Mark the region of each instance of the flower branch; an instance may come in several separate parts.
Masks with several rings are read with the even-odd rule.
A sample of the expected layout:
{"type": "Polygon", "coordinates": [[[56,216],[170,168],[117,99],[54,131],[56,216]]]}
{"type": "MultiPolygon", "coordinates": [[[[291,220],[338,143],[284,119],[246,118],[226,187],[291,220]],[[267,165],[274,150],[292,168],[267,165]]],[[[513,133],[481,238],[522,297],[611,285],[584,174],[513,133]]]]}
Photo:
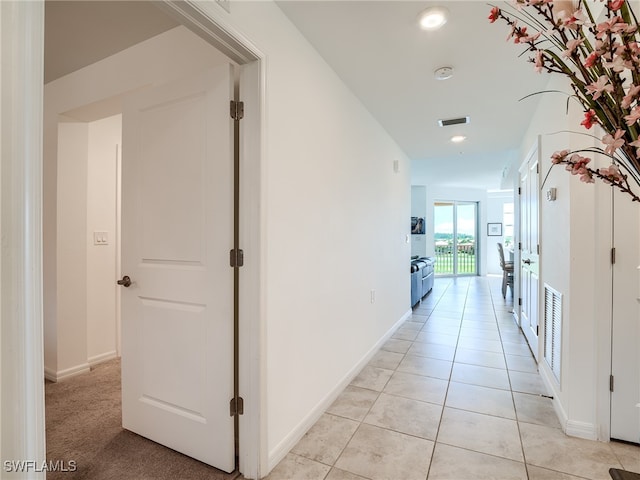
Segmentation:
{"type": "Polygon", "coordinates": [[[627,0],[610,0],[604,3],[604,20],[596,24],[590,5],[596,4],[598,0],[557,1],[551,0],[515,0],[512,8],[492,6],[489,22],[504,21],[509,27],[508,39],[525,48],[536,72],[565,76],[571,84],[572,96],[579,101],[586,115],[580,125],[587,129],[598,124],[605,133],[601,140],[603,148],[590,151],[610,157],[612,164],[605,169],[593,169],[587,165],[586,157],[574,157],[568,153],[561,158],[552,158],[552,164],[564,164],[584,182],[593,183],[597,179],[618,188],[631,196],[633,201],[639,201],[628,180],[632,180],[636,189],[640,184],[640,41],[637,17],[627,0]]]}

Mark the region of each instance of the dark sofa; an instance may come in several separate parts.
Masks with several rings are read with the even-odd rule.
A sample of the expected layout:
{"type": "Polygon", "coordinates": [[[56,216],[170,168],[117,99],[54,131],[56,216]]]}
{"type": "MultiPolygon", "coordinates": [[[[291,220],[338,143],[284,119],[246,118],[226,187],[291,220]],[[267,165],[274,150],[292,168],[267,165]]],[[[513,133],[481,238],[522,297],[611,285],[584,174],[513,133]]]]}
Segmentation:
{"type": "Polygon", "coordinates": [[[411,263],[411,307],[415,306],[433,287],[434,281],[434,266],[436,261],[435,257],[421,257],[417,258],[412,258],[411,263]]]}

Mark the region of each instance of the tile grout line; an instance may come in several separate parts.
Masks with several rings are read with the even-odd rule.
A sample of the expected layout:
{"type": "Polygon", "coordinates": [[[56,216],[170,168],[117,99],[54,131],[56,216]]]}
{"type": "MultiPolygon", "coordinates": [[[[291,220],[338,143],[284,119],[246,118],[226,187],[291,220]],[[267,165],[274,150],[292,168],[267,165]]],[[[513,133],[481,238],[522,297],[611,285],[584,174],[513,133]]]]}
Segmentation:
{"type": "Polygon", "coordinates": [[[517,410],[516,406],[513,388],[511,380],[510,369],[508,364],[502,336],[502,331],[498,322],[495,307],[495,303],[493,297],[493,292],[489,291],[492,301],[493,308],[496,319],[496,325],[498,329],[498,333],[502,347],[502,351],[506,370],[510,388],[511,399],[514,411],[516,426],[520,443],[520,451],[521,451],[526,478],[530,479],[529,469],[528,467],[520,425],[518,408],[517,410]]]}
{"type": "MultiPolygon", "coordinates": [[[[451,367],[448,379],[439,420],[435,437],[433,441],[433,447],[425,480],[428,480],[429,476],[430,476],[436,449],[444,415],[445,410],[453,373],[460,335],[464,314],[464,306],[459,323],[458,332],[454,353],[451,363],[451,367]]],[[[465,305],[467,300],[469,292],[469,283],[467,283],[467,290],[465,296],[465,305]]]]}
{"type": "MultiPolygon", "coordinates": [[[[370,424],[365,424],[365,420],[380,398],[389,382],[395,373],[402,362],[406,357],[411,347],[415,341],[415,339],[410,341],[411,345],[407,349],[402,355],[402,359],[398,363],[393,370],[393,374],[389,376],[389,377],[380,391],[368,389],[369,390],[378,393],[375,399],[362,417],[362,419],[358,421],[358,426],[354,431],[336,457],[336,460],[330,465],[328,465],[330,468],[326,475],[322,479],[326,479],[333,469],[338,467],[335,466],[349,444],[353,439],[357,432],[359,431],[363,424],[368,425],[370,424]]],[[[427,323],[432,313],[436,306],[430,311],[428,316],[426,316],[427,320],[425,321],[423,327],[427,323]]],[[[390,350],[384,350],[384,343],[377,352],[390,350]]],[[[361,475],[353,472],[348,472],[350,473],[361,476],[364,478],[369,478],[361,475]]],[[[402,324],[404,325],[410,319],[408,319],[402,324]]],[[[402,353],[400,352],[391,352],[394,353],[402,353]]],[[[340,418],[346,418],[345,416],[340,418]]],[[[365,388],[363,387],[357,387],[360,388],[365,388]]],[[[421,327],[420,331],[423,329],[421,327]]],[[[395,430],[387,429],[393,431],[395,430]]],[[[413,310],[412,315],[413,317],[413,310]]]]}

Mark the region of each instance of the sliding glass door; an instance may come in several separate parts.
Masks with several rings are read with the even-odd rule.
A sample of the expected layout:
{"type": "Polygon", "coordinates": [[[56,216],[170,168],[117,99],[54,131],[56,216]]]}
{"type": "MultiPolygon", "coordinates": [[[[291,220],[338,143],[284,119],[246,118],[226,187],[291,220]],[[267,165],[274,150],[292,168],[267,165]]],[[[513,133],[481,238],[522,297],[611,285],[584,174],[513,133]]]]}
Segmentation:
{"type": "Polygon", "coordinates": [[[478,271],[477,262],[477,202],[440,201],[434,203],[434,235],[436,259],[435,271],[436,275],[476,275],[478,271]]]}

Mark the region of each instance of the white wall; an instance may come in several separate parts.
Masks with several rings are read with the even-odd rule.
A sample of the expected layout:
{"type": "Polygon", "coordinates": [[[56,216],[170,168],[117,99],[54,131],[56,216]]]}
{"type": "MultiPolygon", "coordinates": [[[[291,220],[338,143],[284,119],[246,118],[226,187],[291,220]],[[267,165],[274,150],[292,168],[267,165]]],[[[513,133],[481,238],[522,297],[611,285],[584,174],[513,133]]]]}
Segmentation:
{"type": "Polygon", "coordinates": [[[449,188],[443,187],[428,177],[424,177],[418,174],[414,174],[411,181],[415,185],[424,185],[426,188],[426,204],[427,208],[426,217],[425,233],[423,240],[425,243],[426,256],[435,256],[434,229],[434,202],[439,201],[449,201],[454,200],[459,201],[478,202],[478,217],[479,224],[478,229],[479,235],[478,239],[479,257],[479,275],[486,275],[487,255],[486,239],[487,205],[487,191],[485,190],[466,188],[449,188]]]}
{"type": "MultiPolygon", "coordinates": [[[[45,370],[49,378],[58,379],[87,369],[89,360],[108,357],[113,350],[112,325],[105,331],[97,327],[97,317],[88,318],[86,289],[88,269],[113,268],[105,265],[98,266],[101,254],[93,249],[93,239],[88,237],[87,213],[101,211],[100,201],[94,202],[95,184],[88,192],[87,185],[88,174],[93,178],[101,173],[97,170],[101,156],[92,156],[91,168],[87,162],[89,145],[89,132],[93,133],[91,143],[94,151],[98,148],[96,130],[107,126],[108,120],[89,126],[89,122],[115,115],[120,111],[121,95],[148,85],[164,83],[181,76],[201,71],[226,60],[218,51],[183,27],[179,27],[44,86],[44,177],[43,184],[44,206],[43,220],[44,230],[44,300],[45,370]],[[84,129],[83,159],[58,154],[58,125],[63,133],[75,128],[84,129]],[[87,251],[98,254],[87,259],[87,251]],[[61,119],[76,124],[58,123],[61,119]],[[92,327],[89,334],[87,330],[88,321],[92,327]]],[[[100,299],[93,293],[89,303],[92,315],[99,307],[100,299]]],[[[107,143],[115,141],[113,126],[111,126],[107,143]]],[[[110,223],[113,229],[113,219],[101,218],[99,224],[110,223]]],[[[111,154],[111,147],[105,147],[107,157],[111,154]]]]}
{"type": "Polygon", "coordinates": [[[328,405],[386,335],[410,309],[409,245],[406,241],[410,225],[410,164],[400,149],[275,5],[270,2],[238,2],[231,5],[231,20],[266,56],[266,203],[263,207],[267,226],[267,268],[265,282],[268,296],[266,305],[268,438],[269,468],[273,467],[328,405]],[[399,160],[399,173],[394,172],[393,161],[399,160]],[[376,302],[371,304],[371,289],[376,291],[376,302]]]}
{"type": "Polygon", "coordinates": [[[58,146],[57,157],[58,181],[57,210],[58,242],[57,257],[59,261],[59,267],[57,271],[57,339],[56,343],[57,355],[48,365],[45,356],[45,371],[48,377],[54,379],[86,371],[90,368],[87,362],[86,281],[87,260],[86,255],[86,221],[88,127],[87,123],[60,123],[58,127],[58,146]]]}
{"type": "MultiPolygon", "coordinates": [[[[272,2],[241,2],[233,4],[229,20],[265,54],[265,102],[264,201],[262,213],[267,232],[264,286],[267,295],[265,305],[268,465],[272,468],[340,392],[400,320],[410,312],[410,277],[408,272],[410,199],[409,162],[399,148],[272,2]],[[399,162],[398,172],[393,171],[394,160],[399,162]],[[375,290],[375,303],[371,302],[371,290],[375,290]]],[[[168,38],[159,48],[164,55],[144,46],[96,64],[73,76],[47,85],[47,112],[44,124],[51,130],[57,114],[150,83],[207,66],[197,54],[201,46],[188,49],[193,55],[184,55],[184,43],[168,38]],[[144,71],[133,68],[144,64],[144,71]]],[[[55,191],[55,139],[50,134],[44,151],[49,173],[47,192],[55,191]]],[[[47,325],[55,325],[57,310],[52,302],[47,312],[47,325]]],[[[87,357],[75,352],[75,362],[85,362],[87,357]]],[[[49,256],[48,274],[57,267],[49,256]]],[[[48,276],[49,298],[55,285],[48,276]]],[[[50,220],[46,228],[56,231],[50,220]]]]}
{"type": "Polygon", "coordinates": [[[86,303],[87,333],[87,348],[88,362],[92,364],[118,356],[116,299],[119,287],[115,283],[117,278],[116,251],[118,230],[117,219],[118,165],[119,147],[121,143],[121,116],[117,115],[93,122],[88,124],[87,204],[86,246],[87,256],[87,299],[86,303]],[[107,243],[96,244],[94,240],[94,232],[106,233],[107,243]]]}
{"type": "MultiPolygon", "coordinates": [[[[504,243],[505,228],[504,221],[504,204],[514,202],[514,194],[512,190],[508,192],[488,192],[487,197],[486,215],[487,223],[502,223],[503,236],[488,236],[486,225],[480,227],[480,233],[485,239],[486,265],[486,274],[497,274],[502,275],[502,270],[500,266],[499,254],[497,248],[497,243],[504,243]]],[[[508,254],[505,250],[505,259],[508,260],[508,254]]]]}
{"type": "MultiPolygon", "coordinates": [[[[584,184],[564,170],[563,166],[551,167],[550,156],[556,150],[584,148],[594,141],[588,137],[557,132],[566,131],[580,131],[582,114],[579,108],[572,108],[567,116],[565,97],[559,94],[541,95],[540,103],[522,145],[521,156],[522,160],[540,133],[541,197],[540,205],[541,289],[546,283],[563,295],[562,363],[560,384],[554,380],[544,360],[541,360],[541,371],[553,393],[556,410],[567,434],[588,438],[608,440],[608,424],[607,387],[610,350],[606,347],[608,334],[610,342],[610,308],[611,271],[608,262],[610,245],[610,191],[602,182],[591,185],[584,184]],[[549,202],[543,196],[549,187],[557,188],[557,201],[549,202]]],[[[562,80],[553,78],[547,89],[567,90],[562,80]]],[[[543,309],[539,309],[541,316],[539,320],[543,323],[543,309]]]]}

